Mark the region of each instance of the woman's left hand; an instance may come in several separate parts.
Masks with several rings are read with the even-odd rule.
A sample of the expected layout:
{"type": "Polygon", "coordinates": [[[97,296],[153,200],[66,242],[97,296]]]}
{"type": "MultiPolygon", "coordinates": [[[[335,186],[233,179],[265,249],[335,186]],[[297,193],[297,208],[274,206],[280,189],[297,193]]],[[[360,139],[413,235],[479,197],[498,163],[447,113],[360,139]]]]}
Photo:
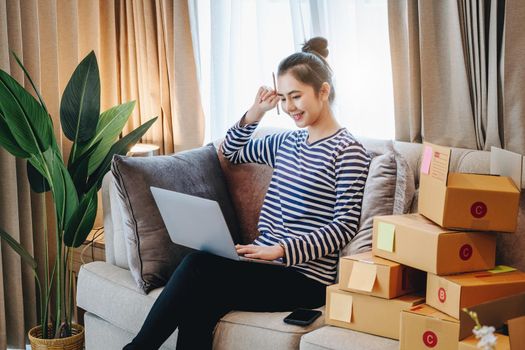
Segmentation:
{"type": "Polygon", "coordinates": [[[279,245],[269,246],[259,246],[251,244],[249,245],[242,245],[238,244],[235,246],[238,254],[248,258],[252,258],[266,260],[275,260],[284,257],[285,252],[283,248],[279,245]]]}

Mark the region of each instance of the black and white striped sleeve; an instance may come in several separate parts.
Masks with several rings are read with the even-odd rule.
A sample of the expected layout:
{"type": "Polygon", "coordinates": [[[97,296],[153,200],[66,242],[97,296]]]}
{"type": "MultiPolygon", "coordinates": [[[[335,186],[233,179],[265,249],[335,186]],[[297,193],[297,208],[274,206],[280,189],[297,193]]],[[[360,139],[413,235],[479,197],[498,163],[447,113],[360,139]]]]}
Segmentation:
{"type": "Polygon", "coordinates": [[[242,126],[239,120],[233,127],[228,130],[224,141],[221,148],[224,155],[229,161],[235,164],[244,163],[253,163],[266,164],[274,168],[275,166],[275,159],[278,149],[281,144],[291,132],[280,133],[276,134],[268,135],[262,138],[252,139],[252,135],[257,127],[258,123],[254,123],[242,126]]]}

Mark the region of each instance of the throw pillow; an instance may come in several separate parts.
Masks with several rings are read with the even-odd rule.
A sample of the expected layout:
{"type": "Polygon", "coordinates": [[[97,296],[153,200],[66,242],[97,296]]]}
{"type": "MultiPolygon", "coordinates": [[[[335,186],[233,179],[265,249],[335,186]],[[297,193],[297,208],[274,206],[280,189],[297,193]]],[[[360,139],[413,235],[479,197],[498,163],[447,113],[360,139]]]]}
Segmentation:
{"type": "Polygon", "coordinates": [[[405,159],[394,148],[392,142],[388,142],[386,146],[386,150],[384,154],[372,154],[373,158],[370,164],[368,177],[365,185],[359,226],[357,234],[348,245],[341,250],[340,255],[343,256],[351,255],[371,250],[373,226],[373,220],[374,216],[398,214],[409,213],[415,189],[414,184],[413,173],[405,159]]]}
{"type": "Polygon", "coordinates": [[[268,187],[272,177],[273,169],[266,165],[253,163],[235,164],[230,163],[219,150],[219,159],[229,192],[239,220],[240,234],[240,241],[244,244],[250,244],[258,237],[259,233],[257,226],[261,210],[268,187]]]}
{"type": "Polygon", "coordinates": [[[215,147],[207,146],[169,156],[143,157],[131,157],[115,156],[112,165],[112,172],[115,179],[119,200],[122,206],[123,232],[126,242],[129,267],[139,289],[145,293],[155,288],[165,285],[175,268],[191,249],[175,244],[170,239],[150,190],[150,186],[158,187],[214,200],[219,203],[228,225],[234,241],[238,242],[238,225],[217,157],[215,147]]]}

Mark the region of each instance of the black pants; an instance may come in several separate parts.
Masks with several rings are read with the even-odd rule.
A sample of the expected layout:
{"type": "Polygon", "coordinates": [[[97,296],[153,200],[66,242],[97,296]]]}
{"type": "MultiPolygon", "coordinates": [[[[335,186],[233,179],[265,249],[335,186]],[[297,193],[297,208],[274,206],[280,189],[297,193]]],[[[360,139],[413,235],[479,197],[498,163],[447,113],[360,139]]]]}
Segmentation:
{"type": "Polygon", "coordinates": [[[271,312],[292,310],[298,307],[315,308],[324,305],[326,286],[307,277],[292,269],[273,265],[236,261],[197,251],[188,255],[177,268],[150,311],[140,331],[130,344],[125,346],[124,350],[141,349],[158,349],[177,327],[179,328],[177,349],[212,349],[213,329],[219,319],[231,310],[271,312]]]}

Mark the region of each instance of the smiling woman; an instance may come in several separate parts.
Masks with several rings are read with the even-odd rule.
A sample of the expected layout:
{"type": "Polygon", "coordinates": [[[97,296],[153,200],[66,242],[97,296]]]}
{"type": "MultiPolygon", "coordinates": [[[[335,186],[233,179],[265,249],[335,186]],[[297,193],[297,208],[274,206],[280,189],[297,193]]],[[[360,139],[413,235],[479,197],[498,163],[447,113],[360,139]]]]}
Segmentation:
{"type": "Polygon", "coordinates": [[[268,312],[283,311],[301,308],[317,308],[325,303],[326,286],[335,283],[339,251],[356,236],[370,159],[365,149],[346,128],[342,128],[334,117],[331,107],[334,94],[331,84],[331,69],[323,56],[328,54],[325,38],[315,38],[308,41],[301,50],[283,59],[279,65],[277,91],[266,87],[260,87],[251,106],[241,119],[228,130],[221,151],[232,164],[247,163],[265,164],[273,168],[273,173],[260,214],[255,240],[249,244],[236,246],[237,253],[248,258],[282,262],[282,265],[258,264],[228,259],[201,251],[189,253],[172,274],[168,283],[155,302],[137,336],[124,349],[158,349],[171,334],[178,328],[177,348],[212,349],[213,329],[221,318],[231,310],[268,312]],[[295,124],[304,129],[273,134],[257,139],[251,136],[268,111],[275,109],[280,100],[285,113],[292,117],[295,124]],[[199,296],[211,283],[214,287],[215,298],[203,298],[199,296]]]}

